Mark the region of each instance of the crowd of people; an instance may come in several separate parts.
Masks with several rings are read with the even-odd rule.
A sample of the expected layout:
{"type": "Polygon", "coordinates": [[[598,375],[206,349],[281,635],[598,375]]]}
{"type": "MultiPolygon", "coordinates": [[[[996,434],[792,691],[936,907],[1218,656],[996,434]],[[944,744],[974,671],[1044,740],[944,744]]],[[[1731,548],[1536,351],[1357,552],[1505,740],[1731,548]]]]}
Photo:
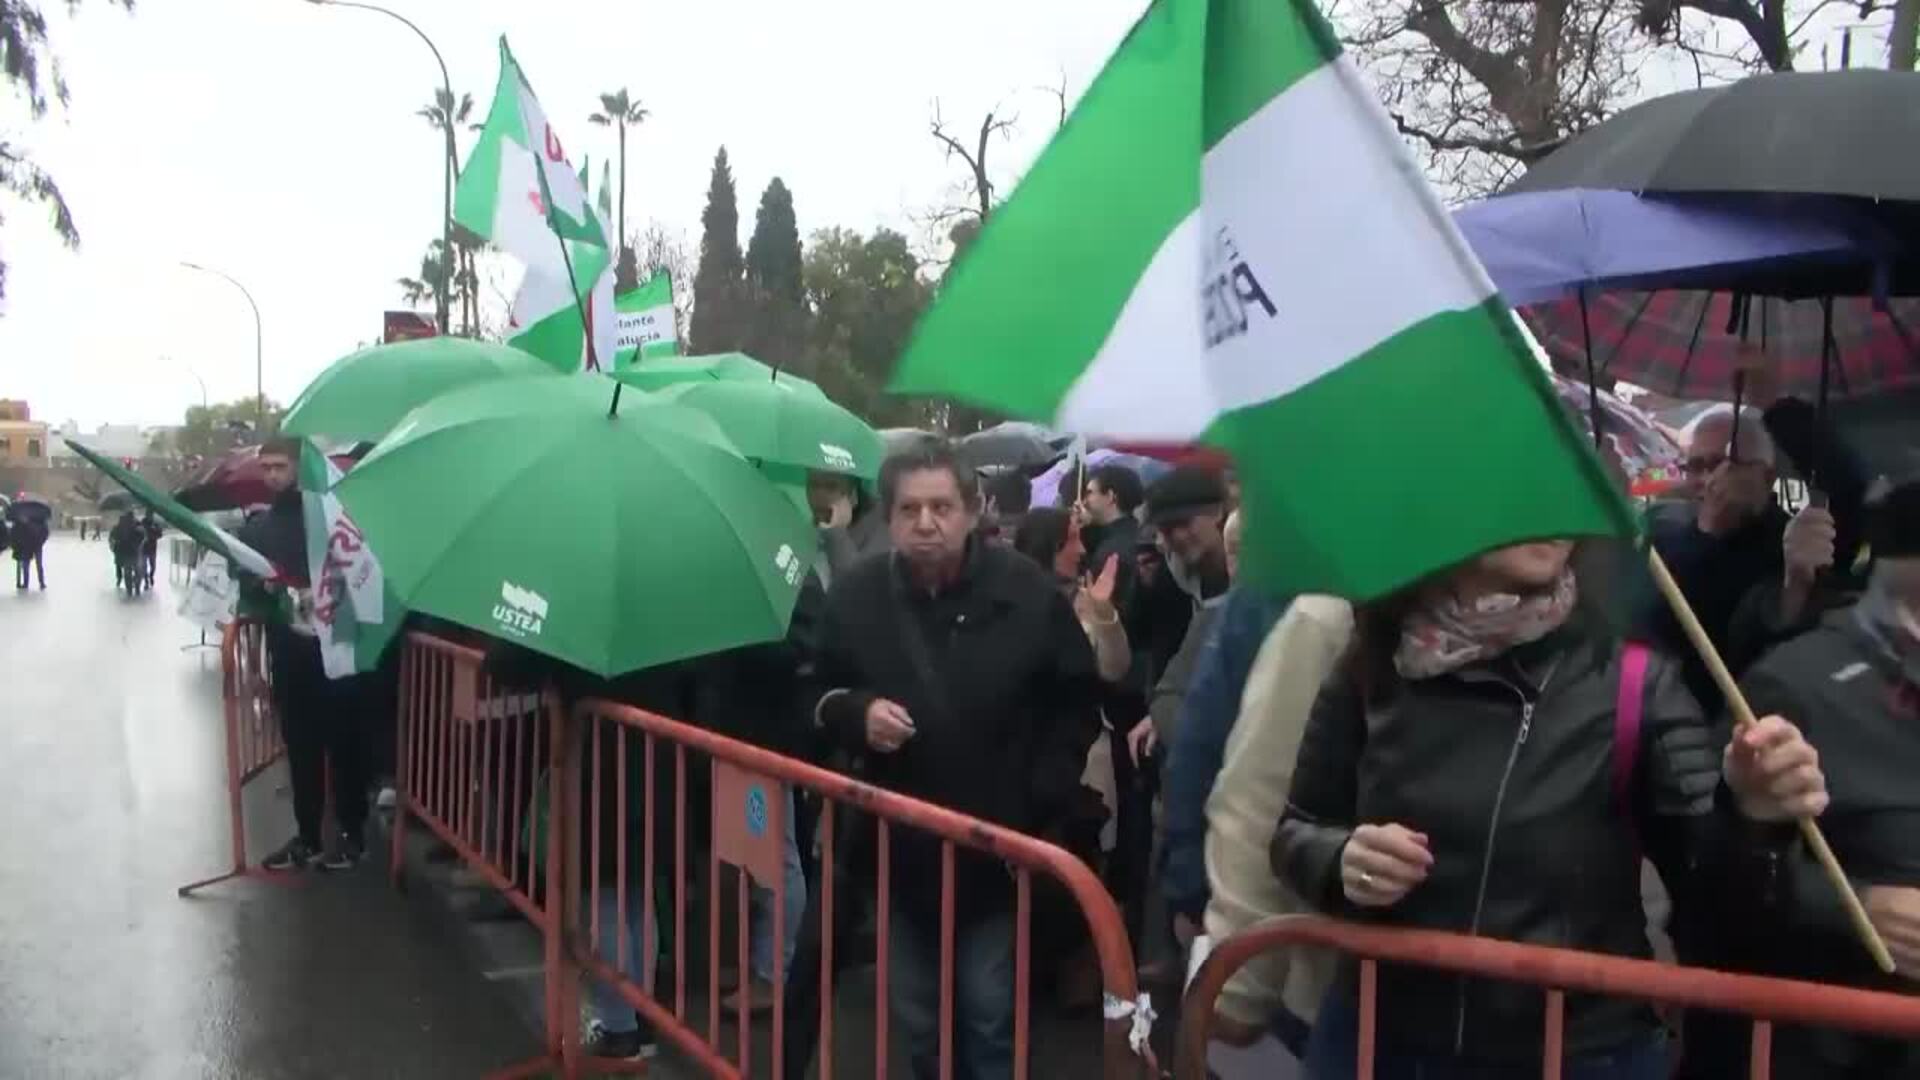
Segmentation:
{"type": "MultiPolygon", "coordinates": [[[[1720,691],[1651,586],[1637,553],[1615,544],[1548,539],[1487,552],[1374,603],[1274,594],[1237,576],[1242,513],[1229,474],[1182,464],[1148,484],[1123,465],[1067,470],[1056,508],[1031,507],[1026,476],[981,476],[946,442],[920,442],[889,457],[874,489],[821,473],[808,486],[821,544],[785,639],[607,680],[423,619],[423,626],[487,646],[498,679],[631,703],[1056,842],[1094,866],[1121,902],[1148,985],[1177,996],[1191,949],[1273,914],[1306,912],[1639,957],[1670,947],[1679,961],[1913,993],[1920,968],[1920,481],[1873,485],[1785,402],[1767,411],[1711,409],[1686,432],[1686,486],[1648,509],[1648,533],[1763,719],[1735,732],[1720,691]],[[1792,823],[1816,814],[1901,970],[1883,975],[1868,960],[1792,823]],[[1787,462],[1819,476],[1824,497],[1789,515],[1776,494],[1787,462]]],[[[279,625],[268,642],[291,763],[297,833],[267,864],[349,866],[363,853],[368,783],[390,767],[392,675],[329,684],[314,643],[279,625]],[[320,836],[327,755],[343,837],[320,836]]],[[[750,965],[734,991],[756,1010],[784,994],[789,1018],[817,1015],[824,936],[838,968],[853,962],[877,871],[871,826],[838,813],[832,865],[821,865],[817,808],[800,797],[783,814],[787,908],[754,889],[750,965]],[[822,886],[836,880],[832,925],[822,923],[822,886]]],[[[1381,973],[1377,1077],[1522,1076],[1538,1071],[1543,1001],[1537,990],[1398,968],[1381,973]]],[[[1216,1007],[1215,1035],[1232,1043],[1279,1038],[1317,1079],[1353,1076],[1359,1019],[1352,963],[1309,954],[1263,957],[1237,974],[1216,1007]]],[[[965,852],[956,860],[953,1076],[986,1079],[1013,1075],[1014,888],[1001,865],[965,852]]],[[[1662,1017],[1633,1002],[1577,996],[1567,999],[1568,1077],[1745,1076],[1746,1033],[1708,1016],[1662,1017]]],[[[890,851],[890,1009],[919,1077],[936,1076],[940,1037],[940,846],[900,829],[890,851]]],[[[1902,1043],[1783,1027],[1774,1041],[1776,1076],[1920,1077],[1920,1051],[1902,1043]]],[[[1035,998],[1097,1009],[1101,989],[1082,922],[1069,900],[1035,891],[1035,998]]],[[[277,500],[240,535],[298,583],[306,563],[292,444],[268,443],[259,458],[277,500]]],[[[614,994],[593,989],[594,1054],[628,1059],[653,1052],[655,1032],[614,994]]],[[[621,968],[650,987],[659,957],[638,956],[642,914],[630,903],[621,968]]],[[[805,1076],[818,1028],[790,1020],[785,1030],[789,1075],[805,1076]]],[[[598,841],[580,856],[637,875],[642,828],[625,860],[598,841]]],[[[637,793],[660,778],[607,753],[637,793]]],[[[597,920],[613,956],[616,914],[597,920]]]]}

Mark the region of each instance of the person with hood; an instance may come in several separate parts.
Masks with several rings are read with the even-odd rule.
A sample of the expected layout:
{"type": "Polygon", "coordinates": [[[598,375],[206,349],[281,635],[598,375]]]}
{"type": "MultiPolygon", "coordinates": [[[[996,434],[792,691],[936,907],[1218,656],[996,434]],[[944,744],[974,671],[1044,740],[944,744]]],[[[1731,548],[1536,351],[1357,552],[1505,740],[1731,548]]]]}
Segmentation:
{"type": "Polygon", "coordinates": [[[37,571],[40,591],[45,591],[44,548],[49,536],[49,529],[45,518],[27,515],[15,521],[11,531],[11,543],[16,564],[16,586],[21,591],[31,587],[31,571],[37,571]]]}
{"type": "Polygon", "coordinates": [[[287,593],[311,588],[302,494],[296,480],[301,441],[279,436],[264,443],[256,455],[262,477],[273,498],[267,510],[242,525],[237,539],[265,556],[277,573],[271,582],[242,576],[244,598],[272,612],[265,626],[272,694],[281,725],[293,795],[296,835],[262,861],[267,869],[296,870],[315,866],[335,870],[348,869],[364,857],[368,794],[367,745],[346,682],[328,679],[312,625],[294,610],[300,597],[287,593]],[[328,852],[321,832],[328,776],[332,782],[335,815],[343,835],[328,852]]]}
{"type": "MultiPolygon", "coordinates": [[[[1832,801],[1822,828],[1896,962],[1897,974],[1882,974],[1853,939],[1849,923],[1832,888],[1810,858],[1796,857],[1784,865],[1781,879],[1789,927],[1766,948],[1746,955],[1766,974],[1907,994],[1920,994],[1920,478],[1914,478],[1869,507],[1869,536],[1874,563],[1865,593],[1851,606],[1828,614],[1816,629],[1774,650],[1749,671],[1742,685],[1755,709],[1800,717],[1829,774],[1832,801]]],[[[1900,1080],[1920,1076],[1920,1043],[1782,1026],[1774,1035],[1773,1074],[1783,1080],[1900,1080]]],[[[1746,1075],[1743,1061],[1728,1063],[1720,1075],[1746,1075]]]]}
{"type": "MultiPolygon", "coordinates": [[[[1798,840],[1791,819],[1821,813],[1829,800],[1818,754],[1789,719],[1767,715],[1720,749],[1671,661],[1622,640],[1594,604],[1606,592],[1591,574],[1575,571],[1573,542],[1545,541],[1506,546],[1477,556],[1356,613],[1353,643],[1314,704],[1270,852],[1273,870],[1304,900],[1341,918],[1642,958],[1652,957],[1641,889],[1642,855],[1652,859],[1674,900],[1673,935],[1684,962],[1703,922],[1758,942],[1771,925],[1755,898],[1798,840]]],[[[1546,1004],[1540,989],[1413,967],[1390,966],[1379,972],[1376,1077],[1517,1077],[1539,1074],[1546,1004]]],[[[1571,1080],[1666,1080],[1672,1068],[1663,1027],[1643,1003],[1575,994],[1565,1001],[1565,1075],[1571,1080]]],[[[1307,1039],[1306,1075],[1314,1080],[1355,1076],[1359,1022],[1357,964],[1344,959],[1307,1039]]]]}
{"type": "Polygon", "coordinates": [[[123,511],[109,534],[109,547],[114,560],[117,585],[130,583],[135,576],[141,573],[140,551],[142,539],[140,526],[131,511],[123,511]]]}
{"type": "MultiPolygon", "coordinates": [[[[894,542],[892,555],[862,561],[841,577],[829,594],[810,699],[816,725],[865,757],[867,773],[876,784],[1030,834],[1043,832],[1071,806],[1089,748],[1098,731],[1099,680],[1089,640],[1051,573],[1005,547],[982,542],[976,532],[981,505],[977,476],[946,442],[937,440],[890,456],[880,472],[881,505],[894,542]]],[[[954,1075],[962,1080],[1000,1080],[1013,1074],[1014,887],[1003,865],[993,858],[961,850],[955,860],[952,988],[954,1075]]],[[[891,1011],[907,1041],[914,1076],[936,1076],[941,1037],[942,844],[923,833],[895,829],[891,843],[891,1011]]]]}

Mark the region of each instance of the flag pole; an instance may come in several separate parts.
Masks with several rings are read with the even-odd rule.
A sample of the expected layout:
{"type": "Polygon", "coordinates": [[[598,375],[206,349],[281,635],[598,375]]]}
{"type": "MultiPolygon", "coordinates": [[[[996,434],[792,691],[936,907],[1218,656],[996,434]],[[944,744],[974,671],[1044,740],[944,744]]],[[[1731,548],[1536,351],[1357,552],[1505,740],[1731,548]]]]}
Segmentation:
{"type": "MultiPolygon", "coordinates": [[[[1648,561],[1656,584],[1725,698],[1732,713],[1736,732],[1758,722],[1752,708],[1657,550],[1648,547],[1648,561]]],[[[1802,838],[1820,865],[1829,882],[1839,895],[1856,935],[1882,971],[1892,973],[1895,969],[1893,959],[1815,821],[1809,817],[1801,817],[1797,822],[1802,838]]]]}
{"type": "Polygon", "coordinates": [[[561,250],[570,290],[574,296],[576,309],[580,315],[587,360],[585,370],[592,371],[599,370],[595,347],[591,315],[588,310],[590,300],[583,301],[579,292],[575,273],[566,241],[557,228],[553,228],[551,204],[549,199],[549,222],[561,250]]]}

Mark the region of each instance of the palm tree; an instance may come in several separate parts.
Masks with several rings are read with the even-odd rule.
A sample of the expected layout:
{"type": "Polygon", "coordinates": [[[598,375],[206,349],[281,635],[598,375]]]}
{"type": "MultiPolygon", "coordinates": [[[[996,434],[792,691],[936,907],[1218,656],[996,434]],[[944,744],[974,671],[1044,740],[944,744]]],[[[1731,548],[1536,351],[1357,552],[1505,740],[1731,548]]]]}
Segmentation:
{"type": "MultiPolygon", "coordinates": [[[[458,127],[469,126],[475,103],[470,93],[463,93],[456,102],[446,89],[437,89],[432,103],[415,111],[433,129],[444,133],[445,151],[456,180],[459,172],[455,131],[458,127]]],[[[474,263],[474,246],[455,239],[455,259],[459,267],[452,280],[452,294],[460,299],[462,334],[470,337],[477,322],[477,289],[468,284],[478,280],[474,263]]]]}
{"type": "Polygon", "coordinates": [[[617,216],[618,241],[616,253],[624,253],[627,246],[625,224],[627,153],[627,130],[647,120],[651,113],[640,102],[630,99],[628,91],[622,88],[614,92],[600,94],[601,110],[589,116],[590,123],[600,126],[617,126],[619,130],[619,194],[617,216]]]}
{"type": "Polygon", "coordinates": [[[446,262],[442,254],[442,243],[437,238],[430,243],[427,253],[423,255],[418,277],[404,277],[397,279],[396,284],[400,287],[405,302],[416,305],[437,297],[439,288],[447,274],[446,262]]]}

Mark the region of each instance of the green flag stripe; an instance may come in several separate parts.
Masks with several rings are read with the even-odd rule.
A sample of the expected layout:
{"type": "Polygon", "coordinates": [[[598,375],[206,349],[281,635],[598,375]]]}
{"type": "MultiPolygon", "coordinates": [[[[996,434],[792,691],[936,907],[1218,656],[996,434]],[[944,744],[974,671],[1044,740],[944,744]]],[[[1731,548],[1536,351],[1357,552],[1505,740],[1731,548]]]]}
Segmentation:
{"type": "Polygon", "coordinates": [[[1312,3],[1295,0],[1214,0],[1204,5],[1208,10],[1203,140],[1209,150],[1235,128],[1301,78],[1340,55],[1337,39],[1312,3]]]}
{"type": "Polygon", "coordinates": [[[491,235],[498,194],[498,183],[503,139],[510,139],[523,146],[527,143],[519,107],[517,80],[518,72],[504,38],[499,43],[501,70],[482,133],[472,150],[455,193],[454,219],[462,226],[482,236],[491,235]]]}
{"type": "Polygon", "coordinates": [[[1133,28],[1011,199],[998,208],[942,289],[942,299],[923,317],[895,375],[894,390],[904,393],[974,393],[1005,411],[1049,417],[1089,358],[1096,355],[1148,263],[1175,226],[1199,205],[1199,102],[1205,3],[1158,0],[1133,28]],[[956,373],[963,371],[967,388],[956,387],[956,373]],[[976,318],[980,311],[997,312],[991,321],[976,318]]]}
{"type": "Polygon", "coordinates": [[[1631,535],[1636,527],[1632,511],[1608,480],[1538,369],[1512,379],[1435,361],[1436,356],[1493,357],[1512,350],[1504,305],[1496,299],[1479,308],[1435,314],[1288,396],[1232,412],[1219,419],[1207,438],[1233,452],[1240,466],[1249,547],[1263,556],[1246,564],[1270,586],[1364,598],[1381,596],[1481,551],[1527,538],[1631,535]],[[1462,409],[1499,421],[1477,425],[1460,423],[1462,409]],[[1436,482],[1455,488],[1455,498],[1433,498],[1436,482]],[[1327,528],[1330,508],[1337,508],[1338,529],[1327,528]],[[1354,438],[1356,427],[1379,433],[1379,437],[1354,438]],[[1515,457],[1517,446],[1537,447],[1539,452],[1515,457]],[[1354,477],[1365,477],[1364,496],[1355,489],[1354,477]]]}

